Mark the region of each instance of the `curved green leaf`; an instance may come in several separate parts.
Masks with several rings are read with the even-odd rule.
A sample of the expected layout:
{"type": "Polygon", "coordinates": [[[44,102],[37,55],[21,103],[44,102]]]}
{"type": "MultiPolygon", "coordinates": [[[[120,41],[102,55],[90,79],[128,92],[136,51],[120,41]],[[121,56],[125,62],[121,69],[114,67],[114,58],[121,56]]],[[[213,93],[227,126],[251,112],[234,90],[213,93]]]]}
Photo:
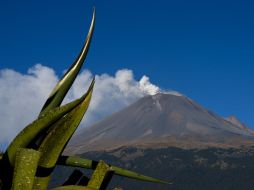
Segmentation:
{"type": "Polygon", "coordinates": [[[87,185],[87,187],[93,188],[97,190],[102,190],[106,189],[106,188],[110,181],[112,177],[114,172],[110,166],[108,165],[103,161],[99,161],[98,166],[97,164],[96,168],[93,173],[90,180],[89,181],[87,185]]]}
{"type": "MultiPolygon", "coordinates": [[[[54,124],[49,133],[43,141],[39,148],[39,150],[42,154],[39,164],[39,167],[49,169],[54,168],[57,161],[66,145],[73,134],[80,123],[89,105],[91,98],[94,85],[94,78],[93,80],[87,93],[86,92],[86,97],[81,104],[74,109],[70,112],[64,117],[59,120],[54,124]]],[[[45,189],[47,186],[50,176],[52,172],[50,172],[49,175],[40,177],[40,176],[36,177],[36,182],[34,188],[35,189],[45,189]]]]}
{"type": "Polygon", "coordinates": [[[88,52],[94,29],[96,11],[94,8],[93,15],[89,31],[84,45],[79,55],[75,61],[63,77],[55,87],[49,96],[49,97],[43,107],[40,114],[41,114],[47,111],[60,105],[75,79],[82,66],[88,52]]]}
{"type": "Polygon", "coordinates": [[[85,94],[84,96],[63,106],[55,108],[49,111],[42,115],[36,120],[23,129],[14,139],[8,147],[4,155],[4,156],[8,156],[8,159],[11,165],[14,166],[15,159],[15,155],[18,148],[23,148],[27,147],[32,140],[38,135],[41,133],[45,132],[45,129],[49,128],[50,126],[62,117],[79,105],[86,97],[85,94]]]}
{"type": "Polygon", "coordinates": [[[23,189],[28,190],[32,190],[34,179],[36,171],[40,157],[40,152],[30,149],[26,149],[22,148],[17,151],[15,165],[13,178],[12,185],[12,190],[18,190],[23,189]]]}
{"type": "Polygon", "coordinates": [[[53,125],[52,129],[43,141],[39,148],[39,151],[42,152],[42,157],[41,157],[39,165],[43,167],[49,168],[54,166],[58,159],[66,144],[69,140],[77,128],[81,121],[89,105],[91,98],[95,80],[93,78],[93,80],[87,92],[83,101],[75,108],[71,111],[64,117],[59,120],[55,123],[53,125]]]}

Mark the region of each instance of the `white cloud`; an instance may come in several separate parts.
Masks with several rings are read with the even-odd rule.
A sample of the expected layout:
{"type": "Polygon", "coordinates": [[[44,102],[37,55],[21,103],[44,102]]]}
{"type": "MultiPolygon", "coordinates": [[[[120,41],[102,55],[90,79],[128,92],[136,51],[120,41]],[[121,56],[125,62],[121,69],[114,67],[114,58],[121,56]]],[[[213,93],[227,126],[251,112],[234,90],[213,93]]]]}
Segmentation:
{"type": "Polygon", "coordinates": [[[35,119],[41,108],[45,100],[45,97],[47,97],[56,83],[58,79],[52,69],[39,65],[37,65],[30,69],[29,69],[27,74],[23,75],[13,70],[8,69],[0,70],[0,106],[1,104],[0,113],[1,128],[0,131],[0,143],[8,143],[22,128],[35,119]]]}
{"type": "MultiPolygon", "coordinates": [[[[38,64],[31,68],[30,68],[25,75],[10,69],[6,69],[0,70],[0,119],[1,123],[0,136],[0,144],[9,143],[15,136],[18,132],[35,119],[49,94],[59,79],[53,69],[38,64]]],[[[150,82],[148,77],[144,76],[138,81],[134,79],[133,71],[126,69],[116,71],[115,77],[107,74],[97,75],[96,80],[95,87],[91,103],[88,111],[85,116],[85,118],[82,122],[81,126],[86,126],[90,125],[106,116],[111,114],[132,103],[142,96],[150,94],[153,95],[159,91],[160,88],[150,82]]],[[[85,70],[78,75],[64,102],[65,103],[78,98],[84,94],[92,79],[92,72],[85,70]]]]}

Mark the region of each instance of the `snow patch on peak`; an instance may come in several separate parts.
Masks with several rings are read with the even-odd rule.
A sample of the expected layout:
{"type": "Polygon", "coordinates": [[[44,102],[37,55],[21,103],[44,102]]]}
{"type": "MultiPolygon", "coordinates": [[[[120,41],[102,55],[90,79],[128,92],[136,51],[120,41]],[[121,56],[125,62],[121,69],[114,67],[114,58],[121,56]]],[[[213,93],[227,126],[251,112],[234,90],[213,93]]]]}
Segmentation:
{"type": "Polygon", "coordinates": [[[178,96],[184,96],[184,95],[176,91],[175,91],[169,90],[171,91],[163,91],[158,93],[171,95],[178,96]]]}
{"type": "Polygon", "coordinates": [[[180,96],[184,96],[184,95],[176,91],[170,90],[167,91],[161,90],[154,94],[155,95],[161,95],[159,94],[163,95],[167,95],[180,96]]]}

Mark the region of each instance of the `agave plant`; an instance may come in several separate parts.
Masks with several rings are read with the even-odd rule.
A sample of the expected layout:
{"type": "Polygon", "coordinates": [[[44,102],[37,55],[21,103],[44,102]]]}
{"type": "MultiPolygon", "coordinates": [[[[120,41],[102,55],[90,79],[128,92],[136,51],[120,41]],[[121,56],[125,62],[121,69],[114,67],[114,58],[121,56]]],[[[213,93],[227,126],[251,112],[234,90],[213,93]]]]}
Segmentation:
{"type": "Polygon", "coordinates": [[[94,29],[95,21],[95,10],[94,10],[90,28],[87,37],[80,53],[75,61],[66,73],[55,87],[46,101],[37,119],[23,129],[14,139],[3,154],[0,154],[0,188],[6,190],[10,189],[17,190],[46,190],[52,175],[52,173],[56,165],[61,165],[73,167],[78,167],[82,169],[90,169],[95,170],[90,178],[86,177],[79,170],[75,170],[62,186],[55,188],[55,190],[76,190],[81,189],[100,190],[105,189],[113,175],[118,175],[139,180],[166,184],[166,182],[117,167],[109,165],[102,161],[95,161],[77,157],[67,156],[63,156],[62,153],[65,147],[80,123],[84,115],[88,108],[91,99],[95,81],[95,77],[92,81],[86,93],[78,99],[64,105],[60,105],[72,85],[84,62],[88,51],[94,29]]]}

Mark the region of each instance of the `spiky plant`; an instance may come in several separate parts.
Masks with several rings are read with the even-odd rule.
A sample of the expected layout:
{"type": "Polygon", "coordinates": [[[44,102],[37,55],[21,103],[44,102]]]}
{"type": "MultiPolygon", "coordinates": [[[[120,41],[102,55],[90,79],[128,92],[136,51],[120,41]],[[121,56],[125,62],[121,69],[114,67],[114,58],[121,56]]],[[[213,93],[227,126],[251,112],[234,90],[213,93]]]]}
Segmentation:
{"type": "Polygon", "coordinates": [[[95,79],[93,79],[88,90],[82,97],[67,104],[60,106],[66,94],[72,85],[83,64],[88,51],[94,29],[95,19],[95,11],[94,9],[91,25],[86,40],[80,53],[75,61],[60,81],[53,90],[44,105],[37,119],[23,129],[14,139],[3,154],[0,154],[0,188],[6,190],[10,189],[17,190],[46,190],[54,169],[56,165],[72,166],[84,169],[92,169],[94,171],[90,179],[77,170],[75,170],[66,182],[60,187],[55,188],[55,190],[87,189],[94,190],[105,189],[113,174],[140,180],[159,183],[168,183],[163,181],[146,176],[114,166],[110,166],[102,161],[95,161],[77,157],[70,157],[62,155],[63,150],[80,123],[89,105],[92,95],[95,79]]]}

